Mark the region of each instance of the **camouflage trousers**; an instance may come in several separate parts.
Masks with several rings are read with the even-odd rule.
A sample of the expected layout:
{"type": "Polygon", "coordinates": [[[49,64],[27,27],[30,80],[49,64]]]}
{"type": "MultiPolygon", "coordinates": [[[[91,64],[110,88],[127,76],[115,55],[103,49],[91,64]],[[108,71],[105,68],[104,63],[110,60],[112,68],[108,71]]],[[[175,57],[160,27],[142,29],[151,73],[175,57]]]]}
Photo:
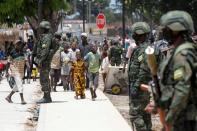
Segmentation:
{"type": "Polygon", "coordinates": [[[45,63],[44,66],[41,67],[39,71],[40,73],[40,82],[42,89],[43,92],[50,92],[51,89],[50,88],[49,71],[50,73],[50,64],[49,63],[45,63]]]}
{"type": "Polygon", "coordinates": [[[151,131],[152,126],[151,119],[151,115],[145,112],[144,110],[148,103],[149,102],[145,100],[133,99],[131,100],[130,101],[130,112],[129,110],[130,116],[130,120],[133,124],[134,123],[135,126],[137,131],[151,131]]]}

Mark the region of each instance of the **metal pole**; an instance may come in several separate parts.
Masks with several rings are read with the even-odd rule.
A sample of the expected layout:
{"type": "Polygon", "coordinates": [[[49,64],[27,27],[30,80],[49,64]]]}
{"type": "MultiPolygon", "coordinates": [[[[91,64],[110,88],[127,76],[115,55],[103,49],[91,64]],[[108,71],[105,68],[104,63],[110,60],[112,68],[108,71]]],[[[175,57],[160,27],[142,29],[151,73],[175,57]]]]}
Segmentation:
{"type": "Polygon", "coordinates": [[[74,0],[74,11],[76,14],[77,10],[77,6],[76,8],[77,4],[77,0],[74,0]]]}
{"type": "Polygon", "coordinates": [[[91,23],[91,1],[90,0],[88,1],[89,3],[89,23],[91,23]]]}
{"type": "Polygon", "coordinates": [[[86,23],[89,23],[89,3],[90,2],[86,3],[86,23]]]}
{"type": "Polygon", "coordinates": [[[82,9],[83,7],[82,11],[83,9],[82,13],[83,17],[83,32],[85,32],[85,0],[82,0],[82,5],[83,3],[82,9]]]}
{"type": "Polygon", "coordinates": [[[125,0],[122,0],[122,44],[125,45],[125,35],[126,37],[125,28],[125,0]]]}

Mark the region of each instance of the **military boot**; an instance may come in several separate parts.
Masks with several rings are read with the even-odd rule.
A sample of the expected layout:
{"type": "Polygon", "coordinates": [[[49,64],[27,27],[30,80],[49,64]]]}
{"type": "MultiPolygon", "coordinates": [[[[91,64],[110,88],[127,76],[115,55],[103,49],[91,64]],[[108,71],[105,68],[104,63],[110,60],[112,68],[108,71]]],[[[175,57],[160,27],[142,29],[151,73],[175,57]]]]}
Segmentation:
{"type": "Polygon", "coordinates": [[[40,102],[40,104],[43,103],[51,103],[52,101],[50,94],[50,92],[44,92],[44,94],[43,98],[38,101],[37,103],[39,104],[40,102]]]}

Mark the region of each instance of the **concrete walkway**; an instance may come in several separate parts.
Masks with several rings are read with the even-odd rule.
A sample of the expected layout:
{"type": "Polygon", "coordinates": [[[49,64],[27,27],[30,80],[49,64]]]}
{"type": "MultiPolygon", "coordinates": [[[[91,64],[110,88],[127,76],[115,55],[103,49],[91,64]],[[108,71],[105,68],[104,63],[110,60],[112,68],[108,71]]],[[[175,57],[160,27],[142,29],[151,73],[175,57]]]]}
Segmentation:
{"type": "MultiPolygon", "coordinates": [[[[78,100],[74,99],[74,92],[68,91],[70,92],[65,92],[61,91],[62,87],[58,87],[59,92],[53,92],[52,95],[53,103],[47,104],[42,104],[40,108],[39,118],[37,128],[35,131],[80,131],[131,131],[131,128],[105,95],[99,89],[97,92],[98,97],[95,102],[91,100],[90,92],[86,90],[86,99],[82,100],[78,100]]],[[[21,105],[20,100],[19,93],[14,94],[12,99],[14,103],[8,103],[4,98],[9,94],[11,90],[5,78],[0,85],[0,117],[1,115],[0,124],[0,131],[33,131],[27,128],[28,118],[31,118],[33,114],[27,110],[35,106],[35,102],[42,96],[39,92],[40,85],[36,82],[31,82],[31,84],[24,84],[24,95],[25,99],[28,104],[26,105],[21,105]]]]}
{"type": "MultiPolygon", "coordinates": [[[[11,90],[8,84],[6,79],[5,79],[1,81],[0,86],[0,117],[1,115],[0,124],[0,131],[28,131],[25,129],[27,129],[26,127],[28,123],[28,118],[31,118],[33,114],[28,111],[31,108],[35,105],[34,103],[35,99],[36,101],[34,92],[37,91],[37,86],[39,86],[38,83],[25,84],[24,87],[24,95],[25,99],[28,104],[24,105],[21,105],[20,102],[20,98],[19,93],[15,93],[12,98],[13,102],[14,103],[8,103],[5,99],[5,97],[9,94],[11,90]]],[[[39,99],[39,98],[40,97],[36,98],[39,99]]]]}
{"type": "Polygon", "coordinates": [[[74,99],[74,92],[58,92],[52,93],[52,95],[53,103],[49,104],[42,104],[41,106],[38,124],[37,131],[55,131],[53,130],[60,131],[106,131],[131,131],[131,128],[105,95],[99,90],[97,92],[97,97],[96,101],[92,101],[90,95],[89,91],[86,91],[86,99],[82,100],[78,100],[74,99]]]}

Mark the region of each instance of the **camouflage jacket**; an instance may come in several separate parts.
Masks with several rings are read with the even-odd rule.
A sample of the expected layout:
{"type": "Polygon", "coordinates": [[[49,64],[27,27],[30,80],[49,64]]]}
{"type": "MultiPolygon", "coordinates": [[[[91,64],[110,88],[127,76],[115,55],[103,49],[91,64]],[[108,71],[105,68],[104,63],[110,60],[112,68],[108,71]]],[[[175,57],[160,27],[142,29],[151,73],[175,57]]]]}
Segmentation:
{"type": "MultiPolygon", "coordinates": [[[[161,69],[160,74],[161,80],[160,78],[160,83],[162,95],[161,96],[159,105],[166,110],[166,122],[169,123],[173,124],[176,120],[184,119],[185,120],[196,120],[197,112],[196,104],[197,94],[197,89],[193,87],[195,86],[195,81],[194,76],[195,78],[196,70],[194,73],[194,67],[196,68],[193,64],[197,62],[197,51],[193,48],[188,48],[182,49],[178,52],[176,52],[180,47],[188,42],[184,43],[183,43],[176,48],[173,52],[172,56],[163,63],[161,69]]],[[[192,45],[194,44],[192,43],[188,43],[192,45]]]]}
{"type": "MultiPolygon", "coordinates": [[[[133,53],[130,59],[129,65],[128,69],[129,68],[128,72],[130,84],[131,84],[130,89],[131,87],[131,95],[138,96],[147,94],[144,92],[139,90],[141,84],[148,84],[148,83],[151,79],[151,77],[150,70],[149,70],[147,62],[145,53],[145,49],[146,49],[148,45],[147,43],[145,43],[141,44],[136,48],[135,48],[133,53]]],[[[147,96],[149,96],[148,94],[147,96]]]]}
{"type": "Polygon", "coordinates": [[[35,55],[36,53],[36,58],[35,62],[38,64],[41,64],[45,61],[50,63],[51,59],[52,59],[53,55],[55,52],[54,50],[53,52],[52,45],[52,34],[44,34],[43,36],[38,42],[36,46],[36,50],[34,51],[36,51],[35,55]]]}

